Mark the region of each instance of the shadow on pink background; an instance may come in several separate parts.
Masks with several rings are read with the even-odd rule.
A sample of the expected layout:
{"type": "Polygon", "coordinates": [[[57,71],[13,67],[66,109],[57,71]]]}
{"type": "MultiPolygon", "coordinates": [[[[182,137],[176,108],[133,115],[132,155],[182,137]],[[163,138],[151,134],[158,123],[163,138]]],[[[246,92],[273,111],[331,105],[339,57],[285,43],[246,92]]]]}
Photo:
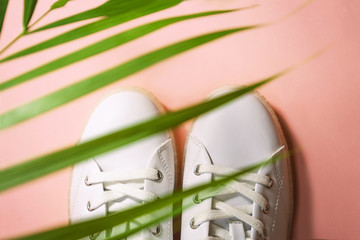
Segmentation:
{"type": "MultiPolygon", "coordinates": [[[[169,110],[174,110],[202,100],[213,90],[227,84],[247,84],[273,74],[302,60],[331,43],[332,47],[322,55],[306,65],[260,89],[277,111],[291,147],[299,150],[293,158],[296,193],[293,239],[357,239],[360,232],[357,225],[360,211],[359,175],[360,143],[360,117],[359,16],[357,12],[360,6],[356,0],[352,2],[317,0],[303,10],[277,24],[228,36],[174,57],[38,117],[0,132],[0,169],[45,153],[76,144],[88,117],[99,99],[105,94],[122,86],[139,86],[152,91],[169,110]]],[[[189,0],[173,8],[141,18],[81,39],[0,65],[0,82],[108,36],[153,20],[172,16],[219,9],[230,9],[260,3],[258,8],[191,20],[172,25],[92,58],[37,78],[29,82],[1,92],[0,113],[4,112],[51,92],[140,55],[168,44],[211,31],[277,20],[301,5],[305,1],[189,0]]],[[[0,194],[0,239],[6,238],[67,223],[69,168],[7,191],[0,194]]],[[[22,2],[11,0],[0,41],[1,48],[21,31],[22,13],[22,2]]],[[[98,5],[104,1],[71,0],[66,7],[53,12],[40,22],[39,26],[98,5]]],[[[34,34],[24,38],[10,48],[4,55],[12,53],[92,20],[34,34]]],[[[175,129],[179,157],[182,158],[183,146],[189,123],[175,129]]],[[[33,20],[38,18],[54,1],[39,1],[33,20]]]]}

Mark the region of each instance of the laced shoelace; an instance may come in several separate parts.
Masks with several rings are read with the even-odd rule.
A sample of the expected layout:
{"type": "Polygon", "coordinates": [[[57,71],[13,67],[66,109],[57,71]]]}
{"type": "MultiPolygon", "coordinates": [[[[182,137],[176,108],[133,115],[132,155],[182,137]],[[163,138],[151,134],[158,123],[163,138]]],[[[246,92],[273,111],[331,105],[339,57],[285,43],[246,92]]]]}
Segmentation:
{"type": "MultiPolygon", "coordinates": [[[[255,191],[255,183],[271,188],[273,184],[273,180],[267,176],[255,173],[248,173],[228,183],[227,185],[220,188],[216,187],[211,190],[205,192],[201,192],[193,196],[193,201],[197,204],[206,199],[213,198],[213,209],[201,213],[191,219],[190,227],[194,229],[198,227],[205,222],[210,222],[210,230],[209,235],[206,240],[223,240],[233,239],[230,235],[229,231],[214,224],[211,221],[223,219],[235,218],[252,227],[264,238],[266,235],[265,226],[260,220],[252,216],[253,208],[252,204],[243,206],[235,207],[216,199],[217,196],[235,193],[238,193],[254,202],[260,206],[264,213],[268,213],[270,208],[268,201],[259,193],[255,191]]],[[[239,170],[212,165],[201,165],[195,165],[194,172],[196,175],[207,174],[211,174],[216,177],[228,176],[237,172],[239,170]]],[[[245,231],[246,240],[251,240],[251,230],[245,231]]]]}
{"type": "MultiPolygon", "coordinates": [[[[117,206],[108,207],[108,212],[112,213],[143,203],[147,203],[158,199],[157,195],[151,192],[144,190],[144,182],[146,179],[159,182],[163,179],[163,175],[158,169],[135,169],[137,170],[116,171],[91,173],[86,176],[85,180],[85,184],[89,186],[95,184],[103,184],[104,188],[104,192],[90,199],[87,204],[87,208],[90,212],[105,204],[117,203],[117,206]],[[134,203],[122,203],[125,198],[135,199],[134,203]]],[[[149,229],[154,236],[161,234],[161,227],[159,223],[154,229],[149,229]]],[[[99,234],[92,234],[89,239],[96,239],[99,234]]],[[[151,216],[147,216],[147,219],[143,219],[139,221],[148,221],[151,216]]]]}

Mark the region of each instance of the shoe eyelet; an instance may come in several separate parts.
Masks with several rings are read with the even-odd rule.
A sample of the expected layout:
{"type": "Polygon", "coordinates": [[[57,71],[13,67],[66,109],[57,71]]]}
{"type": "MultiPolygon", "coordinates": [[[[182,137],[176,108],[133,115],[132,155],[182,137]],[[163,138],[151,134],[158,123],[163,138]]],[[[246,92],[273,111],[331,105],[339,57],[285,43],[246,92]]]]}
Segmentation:
{"type": "Polygon", "coordinates": [[[268,203],[264,209],[262,209],[265,214],[269,213],[270,209],[270,205],[268,203]]]}
{"type": "Polygon", "coordinates": [[[200,200],[198,194],[194,194],[196,195],[193,195],[193,202],[196,204],[200,204],[202,202],[201,198],[200,200]]]}
{"type": "Polygon", "coordinates": [[[158,182],[161,182],[163,180],[163,176],[162,172],[158,170],[157,172],[157,176],[159,178],[154,181],[158,182]]]}
{"type": "Polygon", "coordinates": [[[200,173],[199,170],[200,165],[198,163],[194,168],[193,170],[194,174],[198,176],[202,174],[200,173]]]}
{"type": "Polygon", "coordinates": [[[158,236],[162,233],[162,229],[160,224],[158,224],[156,228],[155,232],[152,232],[153,236],[158,236]]]}
{"type": "Polygon", "coordinates": [[[86,186],[90,186],[93,185],[88,182],[88,176],[86,176],[84,180],[86,186]]]}
{"type": "Polygon", "coordinates": [[[95,209],[91,208],[91,204],[89,200],[87,203],[87,210],[90,212],[94,210],[95,209]]]}
{"type": "Polygon", "coordinates": [[[270,177],[269,176],[269,180],[270,184],[266,187],[271,188],[272,187],[274,182],[272,178],[270,177]]]}
{"type": "Polygon", "coordinates": [[[190,224],[189,224],[192,229],[196,229],[200,226],[199,225],[195,225],[194,222],[194,218],[192,218],[190,222],[190,224]]]}

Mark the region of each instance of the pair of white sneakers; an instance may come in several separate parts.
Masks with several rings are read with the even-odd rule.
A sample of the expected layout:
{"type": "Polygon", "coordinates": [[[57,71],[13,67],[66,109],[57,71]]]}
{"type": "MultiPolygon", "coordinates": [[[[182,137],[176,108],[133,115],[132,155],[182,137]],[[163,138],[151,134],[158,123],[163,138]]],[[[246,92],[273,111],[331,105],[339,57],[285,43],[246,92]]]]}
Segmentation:
{"type": "MultiPolygon", "coordinates": [[[[244,240],[261,239],[282,240],[289,239],[292,214],[292,190],[289,160],[286,156],[283,159],[230,182],[214,195],[205,197],[198,194],[183,201],[183,206],[188,206],[192,200],[193,207],[187,209],[182,213],[181,240],[218,240],[223,239],[244,240]]],[[[126,146],[92,158],[73,167],[70,195],[70,222],[74,223],[106,215],[147,202],[172,193],[176,186],[177,176],[176,158],[173,135],[165,131],[126,146]]],[[[229,175],[244,167],[255,164],[270,158],[275,154],[288,150],[279,124],[273,111],[264,99],[258,93],[250,93],[198,118],[194,123],[188,135],[185,149],[183,176],[183,190],[201,184],[208,183],[217,178],[229,175]]],[[[132,88],[120,91],[104,99],[96,108],[89,120],[80,142],[89,140],[160,115],[164,111],[158,101],[144,90],[132,88]]],[[[127,238],[130,239],[173,239],[173,220],[169,219],[127,238]]],[[[103,239],[118,234],[131,225],[116,227],[88,237],[85,239],[103,239]]],[[[212,94],[210,99],[229,92],[232,88],[223,88],[212,94]]],[[[168,207],[169,212],[173,209],[168,207]]]]}

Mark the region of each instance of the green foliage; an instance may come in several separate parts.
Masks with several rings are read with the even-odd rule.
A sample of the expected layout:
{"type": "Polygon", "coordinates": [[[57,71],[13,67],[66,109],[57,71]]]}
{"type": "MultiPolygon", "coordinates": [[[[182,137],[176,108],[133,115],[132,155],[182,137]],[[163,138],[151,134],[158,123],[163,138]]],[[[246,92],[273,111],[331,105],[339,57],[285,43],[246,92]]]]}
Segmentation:
{"type": "Polygon", "coordinates": [[[142,70],[159,62],[198,46],[233,33],[248,30],[258,26],[247,26],[245,27],[237,28],[206,34],[186,40],[173,44],[151,52],[131,60],[101,73],[88,78],[33,101],[16,108],[0,115],[0,129],[8,127],[23,121],[55,108],[98,89],[116,81],[122,79],[142,70]]]}
{"type": "Polygon", "coordinates": [[[31,19],[37,3],[37,0],[24,0],[24,6],[23,23],[23,27],[25,32],[27,31],[28,25],[31,19]]]}
{"type": "Polygon", "coordinates": [[[1,35],[1,31],[2,29],[3,23],[5,16],[8,4],[8,0],[0,0],[0,33],[1,35]]]}
{"type": "Polygon", "coordinates": [[[178,4],[182,0],[171,0],[167,1],[161,0],[147,0],[149,1],[137,0],[126,1],[120,0],[109,0],[102,5],[98,7],[89,10],[57,21],[49,24],[34,31],[34,32],[48,29],[80,21],[97,17],[116,17],[123,14],[134,13],[139,13],[145,11],[154,12],[159,10],[167,6],[166,8],[174,4],[178,4]]]}
{"type": "MultiPolygon", "coordinates": [[[[112,27],[131,20],[165,9],[173,6],[179,3],[181,0],[152,0],[151,2],[138,9],[130,9],[127,11],[120,11],[117,15],[96,21],[77,28],[71,30],[42,42],[35,45],[34,46],[10,55],[6,60],[13,59],[53,47],[64,43],[69,42],[112,27]]],[[[29,32],[27,34],[50,28],[49,26],[44,26],[46,27],[40,29],[29,32]]],[[[66,23],[71,23],[74,21],[69,21],[66,23]]],[[[130,2],[129,0],[124,2],[130,2]]]]}
{"type": "Polygon", "coordinates": [[[52,10],[59,8],[60,8],[66,5],[69,0],[59,0],[55,2],[50,8],[52,10]]]}
{"type": "MultiPolygon", "coordinates": [[[[188,15],[165,19],[146,24],[129,30],[112,36],[71,53],[65,56],[61,57],[41,66],[27,72],[4,82],[0,84],[0,90],[3,90],[39,76],[64,67],[95,55],[104,52],[128,42],[150,33],[167,26],[178,22],[200,17],[230,12],[231,10],[227,11],[214,11],[188,15]]],[[[12,58],[7,58],[1,61],[0,62],[5,61],[12,58]]]]}

